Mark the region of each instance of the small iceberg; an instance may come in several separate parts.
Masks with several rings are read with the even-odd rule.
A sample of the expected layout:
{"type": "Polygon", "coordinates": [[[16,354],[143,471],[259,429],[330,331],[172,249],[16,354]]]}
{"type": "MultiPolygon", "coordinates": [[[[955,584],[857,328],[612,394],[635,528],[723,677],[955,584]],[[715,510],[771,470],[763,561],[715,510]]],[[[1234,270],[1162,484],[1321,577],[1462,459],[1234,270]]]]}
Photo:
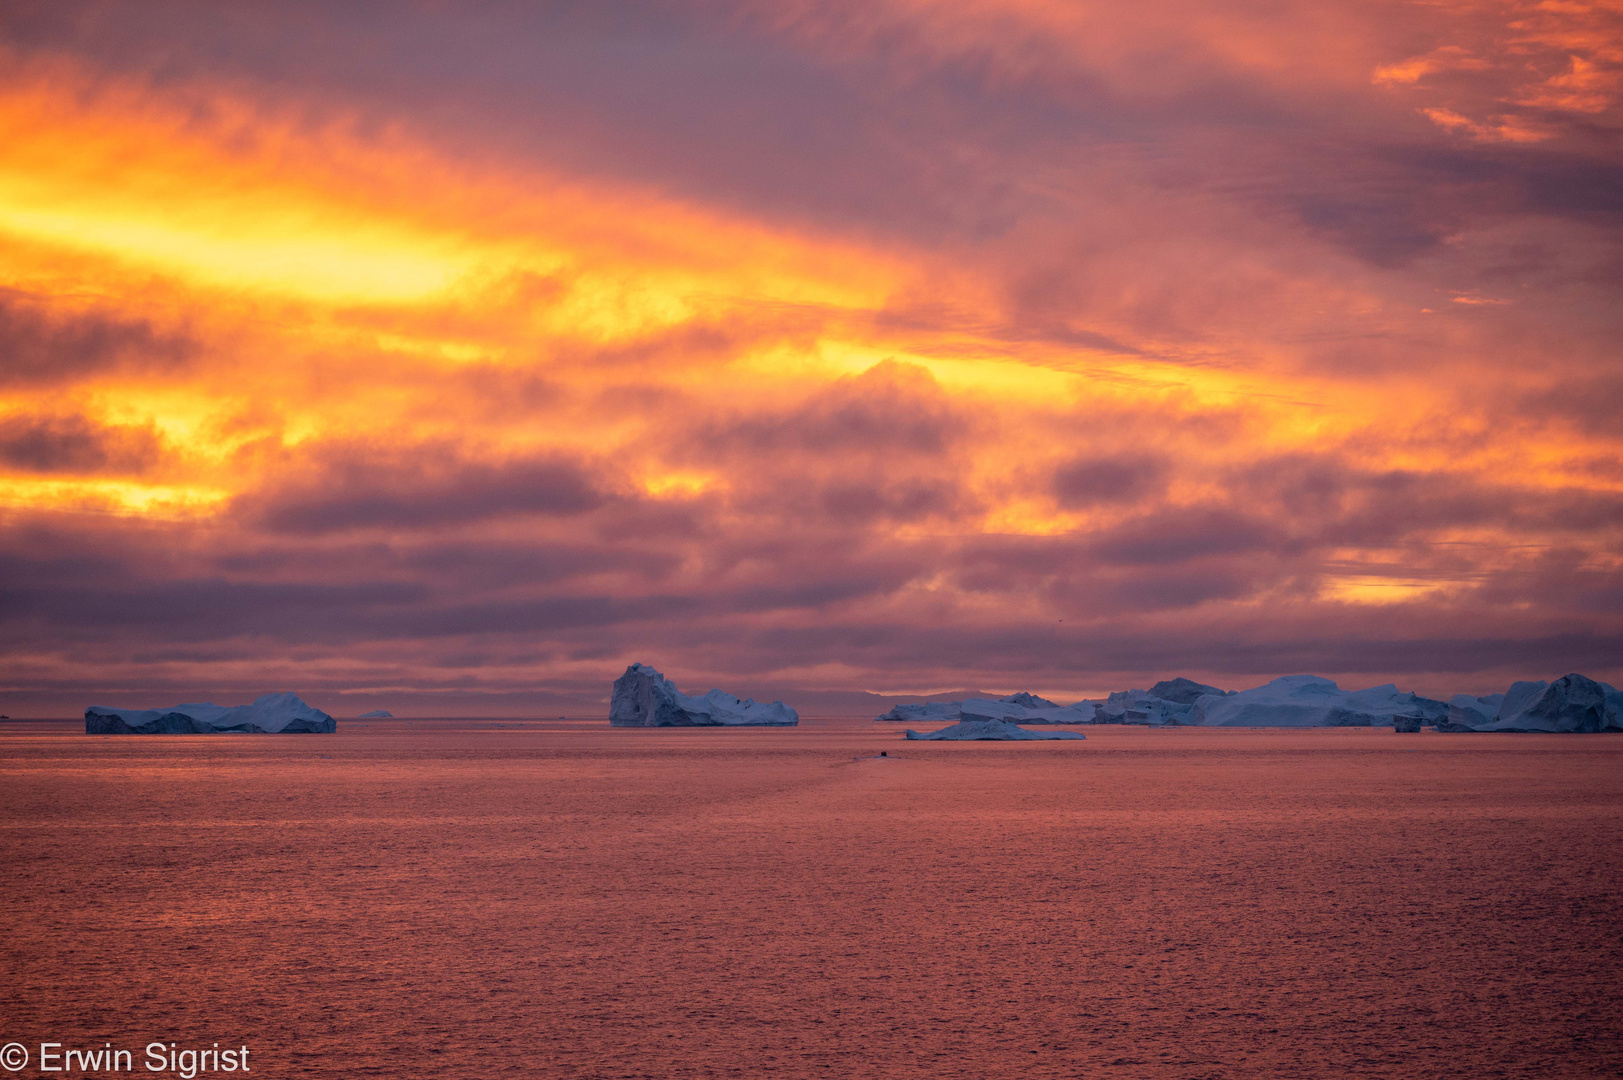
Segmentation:
{"type": "Polygon", "coordinates": [[[923,733],[910,729],[905,730],[905,739],[910,740],[937,741],[980,741],[1083,740],[1087,737],[1080,733],[1061,731],[1043,732],[1029,731],[1008,720],[992,718],[967,718],[954,725],[934,732],[923,733]]]}
{"type": "Polygon", "coordinates": [[[356,718],[393,718],[393,714],[386,710],[379,709],[361,714],[356,718]]]}
{"type": "Polygon", "coordinates": [[[248,705],[222,707],[209,703],[183,704],[170,708],[146,710],[94,707],[85,710],[86,734],[327,733],[336,732],[336,721],[332,716],[307,704],[291,692],[266,694],[248,705]]]}
{"type": "Polygon", "coordinates": [[[615,727],[718,726],[794,726],[798,724],[798,712],[779,701],[767,704],[739,698],[716,688],[701,697],[691,697],[682,693],[661,673],[649,665],[634,662],[613,685],[610,706],[610,724],[615,727]]]}

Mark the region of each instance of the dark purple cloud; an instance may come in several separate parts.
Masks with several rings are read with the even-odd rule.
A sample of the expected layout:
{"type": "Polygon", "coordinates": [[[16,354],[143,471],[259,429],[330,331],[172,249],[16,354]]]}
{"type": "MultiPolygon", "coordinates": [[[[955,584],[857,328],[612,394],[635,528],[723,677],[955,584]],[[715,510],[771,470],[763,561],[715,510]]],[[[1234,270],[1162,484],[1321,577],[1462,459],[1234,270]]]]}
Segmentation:
{"type": "Polygon", "coordinates": [[[574,516],[603,505],[611,496],[582,463],[554,456],[494,462],[462,458],[453,448],[429,446],[405,452],[369,447],[329,447],[314,452],[315,475],[277,491],[240,497],[237,509],[273,532],[315,534],[357,529],[449,526],[514,515],[574,516]]]}
{"type": "Polygon", "coordinates": [[[157,329],[147,322],[93,310],[54,310],[49,304],[0,288],[0,388],[59,384],[112,370],[151,371],[173,371],[193,356],[196,347],[188,338],[157,329]]]}
{"type": "Polygon", "coordinates": [[[0,468],[39,473],[99,474],[141,474],[157,463],[164,452],[161,438],[151,426],[104,425],[77,414],[63,415],[19,415],[0,420],[0,468]]]}
{"type": "Polygon", "coordinates": [[[1168,471],[1168,463],[1161,459],[1140,455],[1104,455],[1080,459],[1057,470],[1054,476],[1053,487],[1057,503],[1066,508],[1084,508],[1101,504],[1116,504],[1136,501],[1159,494],[1165,487],[1168,471]]]}

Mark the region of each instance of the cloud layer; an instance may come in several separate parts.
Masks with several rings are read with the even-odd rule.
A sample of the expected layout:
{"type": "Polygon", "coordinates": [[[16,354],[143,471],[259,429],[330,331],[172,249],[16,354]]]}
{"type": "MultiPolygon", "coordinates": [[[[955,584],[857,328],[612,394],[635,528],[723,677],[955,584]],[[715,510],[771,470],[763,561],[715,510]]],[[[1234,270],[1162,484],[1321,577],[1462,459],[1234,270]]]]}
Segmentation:
{"type": "Polygon", "coordinates": [[[0,516],[0,637],[8,662],[0,703],[13,714],[294,687],[327,708],[517,712],[594,706],[625,662],[646,659],[697,690],[928,692],[962,686],[1080,696],[1180,673],[1231,686],[1302,670],[1429,691],[1498,690],[1510,677],[1623,676],[1623,304],[1622,35],[1616,5],[1503,3],[1082,6],[1041,1],[407,5],[385,18],[370,4],[198,5],[12,4],[0,19],[0,516]]]}

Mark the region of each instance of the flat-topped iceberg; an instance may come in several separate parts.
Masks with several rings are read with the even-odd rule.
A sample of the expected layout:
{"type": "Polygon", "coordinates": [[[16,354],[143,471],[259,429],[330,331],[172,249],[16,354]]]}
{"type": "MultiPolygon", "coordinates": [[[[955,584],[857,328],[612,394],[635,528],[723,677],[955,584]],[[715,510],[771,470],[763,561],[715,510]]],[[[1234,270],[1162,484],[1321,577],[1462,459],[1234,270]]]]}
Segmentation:
{"type": "Polygon", "coordinates": [[[994,718],[1011,720],[1018,723],[1059,724],[1092,723],[1095,703],[1085,701],[1069,706],[1061,706],[1045,698],[1022,691],[998,699],[968,698],[958,701],[898,704],[875,720],[879,721],[936,722],[994,718]]]}
{"type": "Polygon", "coordinates": [[[1103,723],[1169,725],[1185,723],[1194,701],[1205,695],[1223,696],[1232,693],[1182,677],[1156,683],[1149,691],[1138,689],[1114,693],[1102,701],[1082,700],[1066,707],[1023,690],[997,699],[967,698],[961,701],[897,705],[875,720],[921,722],[979,719],[1004,719],[1020,724],[1058,725],[1103,723]]]}
{"type": "Polygon", "coordinates": [[[959,718],[964,721],[996,719],[1021,724],[1084,724],[1093,722],[1096,709],[1094,703],[1083,701],[1064,708],[1048,701],[1041,705],[1027,705],[1005,698],[996,700],[970,698],[959,703],[959,718]]]}
{"type": "Polygon", "coordinates": [[[307,704],[291,692],[266,694],[248,705],[218,706],[211,703],[182,704],[169,708],[139,710],[102,707],[91,707],[85,711],[86,734],[291,733],[331,733],[336,731],[336,721],[332,716],[307,704]]]}
{"type": "Polygon", "coordinates": [[[1398,726],[1398,720],[1434,723],[1447,717],[1448,705],[1400,690],[1393,683],[1358,691],[1342,691],[1333,680],[1309,675],[1284,676],[1262,686],[1221,697],[1206,695],[1197,698],[1191,707],[1189,723],[1201,726],[1236,727],[1349,727],[1398,726]]]}
{"type": "Polygon", "coordinates": [[[961,718],[959,701],[898,704],[875,720],[882,721],[928,722],[939,721],[956,721],[961,718]]]}
{"type": "Polygon", "coordinates": [[[1082,740],[1087,737],[1080,733],[1060,731],[1043,732],[1029,731],[1010,721],[992,718],[967,718],[956,724],[933,732],[923,733],[910,729],[905,730],[905,740],[947,741],[983,741],[1082,740]]]}
{"type": "Polygon", "coordinates": [[[360,714],[357,718],[393,718],[393,714],[390,711],[379,709],[360,714]]]}
{"type": "Polygon", "coordinates": [[[610,726],[623,727],[705,726],[794,726],[798,724],[798,712],[779,701],[768,704],[738,698],[717,688],[700,697],[691,697],[682,693],[655,668],[634,662],[613,685],[610,706],[610,726]]]}

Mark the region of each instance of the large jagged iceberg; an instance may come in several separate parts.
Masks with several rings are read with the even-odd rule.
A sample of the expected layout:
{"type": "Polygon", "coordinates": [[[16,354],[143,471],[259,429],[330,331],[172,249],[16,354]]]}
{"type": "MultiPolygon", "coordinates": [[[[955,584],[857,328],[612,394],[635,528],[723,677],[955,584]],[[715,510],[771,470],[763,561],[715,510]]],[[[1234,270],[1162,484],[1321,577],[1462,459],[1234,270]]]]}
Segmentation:
{"type": "Polygon", "coordinates": [[[1333,680],[1309,675],[1280,677],[1262,686],[1219,697],[1205,694],[1194,701],[1189,714],[1189,723],[1201,726],[1236,727],[1335,727],[1410,726],[1406,721],[1414,721],[1415,730],[1420,723],[1434,723],[1447,717],[1448,704],[1421,697],[1388,684],[1359,691],[1342,691],[1333,680]]]}
{"type": "Polygon", "coordinates": [[[336,731],[336,721],[332,716],[307,704],[292,692],[266,694],[247,706],[218,706],[211,703],[182,704],[171,708],[146,710],[92,707],[85,711],[86,734],[295,733],[331,733],[336,731]]]}
{"type": "Polygon", "coordinates": [[[1098,707],[1095,723],[1176,726],[1189,724],[1194,703],[1205,697],[1223,698],[1234,693],[1178,676],[1178,678],[1158,682],[1148,690],[1138,689],[1111,693],[1098,707]]]}
{"type": "Polygon", "coordinates": [[[947,741],[989,741],[1082,740],[1087,737],[1080,733],[1061,731],[1038,732],[1027,730],[1008,720],[992,718],[966,718],[957,724],[933,732],[923,733],[910,729],[905,730],[905,740],[947,741]]]}
{"type": "Polygon", "coordinates": [[[1450,710],[1449,730],[1515,732],[1589,733],[1623,729],[1623,694],[1613,687],[1574,673],[1550,683],[1540,681],[1516,682],[1505,695],[1491,695],[1502,699],[1493,719],[1479,719],[1481,712],[1464,708],[1450,710]]]}
{"type": "Polygon", "coordinates": [[[633,662],[613,685],[610,706],[610,724],[617,727],[710,726],[794,726],[798,724],[798,712],[779,701],[767,704],[739,698],[715,688],[699,698],[682,694],[662,673],[648,665],[633,662]]]}

